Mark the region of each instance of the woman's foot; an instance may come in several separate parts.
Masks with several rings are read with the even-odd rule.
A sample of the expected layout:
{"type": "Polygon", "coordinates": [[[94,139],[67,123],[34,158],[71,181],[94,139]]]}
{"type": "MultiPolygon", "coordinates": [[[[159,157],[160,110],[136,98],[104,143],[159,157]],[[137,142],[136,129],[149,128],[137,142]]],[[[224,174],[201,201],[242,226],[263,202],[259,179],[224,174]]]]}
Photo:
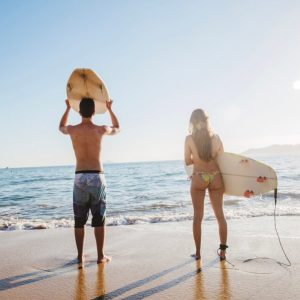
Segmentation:
{"type": "Polygon", "coordinates": [[[226,260],[226,251],[224,250],[220,250],[219,254],[220,260],[221,261],[226,260]]]}
{"type": "Polygon", "coordinates": [[[220,261],[226,260],[226,249],[229,247],[225,244],[220,244],[220,245],[219,249],[218,254],[220,258],[220,261]]]}

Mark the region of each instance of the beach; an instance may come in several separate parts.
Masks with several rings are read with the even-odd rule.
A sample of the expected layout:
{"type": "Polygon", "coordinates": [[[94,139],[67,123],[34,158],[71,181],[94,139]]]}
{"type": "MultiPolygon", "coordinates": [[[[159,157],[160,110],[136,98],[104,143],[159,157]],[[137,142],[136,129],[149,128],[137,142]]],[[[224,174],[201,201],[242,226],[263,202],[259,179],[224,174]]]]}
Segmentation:
{"type": "Polygon", "coordinates": [[[299,132],[300,90],[300,34],[300,1],[176,1],[172,0],[132,1],[0,1],[1,80],[0,157],[0,300],[138,299],[177,300],[201,299],[300,300],[300,136],[299,132]],[[112,257],[111,262],[96,264],[103,259],[103,229],[96,229],[97,246],[92,225],[99,226],[106,225],[105,254],[112,257]],[[199,259],[199,228],[193,227],[193,221],[202,222],[201,259],[195,260],[195,253],[199,259]],[[77,263],[82,257],[83,225],[86,229],[83,265],[77,263]],[[219,247],[226,250],[227,259],[220,262],[219,247]]]}
{"type": "Polygon", "coordinates": [[[215,221],[207,221],[203,222],[202,261],[196,261],[190,257],[194,249],[191,227],[191,221],[133,225],[129,226],[107,226],[106,253],[114,258],[110,263],[97,265],[95,243],[92,228],[87,228],[85,248],[85,267],[79,270],[75,262],[76,250],[72,227],[42,230],[0,231],[0,252],[1,260],[0,299],[176,299],[297,299],[300,292],[300,263],[299,252],[300,246],[299,217],[278,216],[277,226],[284,247],[292,263],[291,268],[280,264],[286,262],[276,236],[272,217],[263,217],[233,220],[228,221],[229,230],[227,262],[220,262],[217,255],[218,242],[217,225],[215,221]]]}

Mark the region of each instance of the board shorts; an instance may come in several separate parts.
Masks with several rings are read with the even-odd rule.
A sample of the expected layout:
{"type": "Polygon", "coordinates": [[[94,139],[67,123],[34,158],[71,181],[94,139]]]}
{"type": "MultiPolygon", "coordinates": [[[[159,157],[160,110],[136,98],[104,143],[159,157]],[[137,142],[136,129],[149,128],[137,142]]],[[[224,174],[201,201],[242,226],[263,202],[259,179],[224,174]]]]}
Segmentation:
{"type": "Polygon", "coordinates": [[[73,192],[73,207],[75,224],[75,228],[83,228],[86,223],[88,219],[89,214],[89,210],[91,210],[92,218],[92,227],[99,227],[105,225],[106,211],[106,183],[104,174],[99,172],[93,173],[85,173],[84,171],[81,173],[76,173],[75,176],[73,192]]]}

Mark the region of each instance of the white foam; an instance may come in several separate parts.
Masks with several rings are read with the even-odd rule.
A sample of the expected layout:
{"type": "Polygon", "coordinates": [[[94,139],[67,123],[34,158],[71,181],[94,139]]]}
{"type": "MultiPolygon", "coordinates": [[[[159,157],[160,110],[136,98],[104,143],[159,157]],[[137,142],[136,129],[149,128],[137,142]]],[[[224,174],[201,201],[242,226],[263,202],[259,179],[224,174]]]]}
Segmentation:
{"type": "MultiPolygon", "coordinates": [[[[140,215],[120,215],[107,217],[106,225],[108,226],[129,225],[151,223],[174,222],[185,221],[194,219],[192,213],[183,213],[167,212],[163,213],[140,215]]],[[[44,229],[54,228],[73,227],[74,223],[73,219],[67,219],[47,220],[39,219],[29,220],[14,218],[8,218],[4,219],[0,219],[0,230],[21,230],[44,229]]],[[[224,209],[225,213],[227,219],[242,219],[256,217],[273,216],[274,208],[268,207],[254,207],[248,208],[234,207],[230,205],[224,209]]],[[[278,207],[276,213],[279,216],[300,216],[300,207],[297,208],[293,207],[278,207]]],[[[206,210],[204,221],[211,221],[216,219],[211,208],[206,210]]],[[[90,219],[86,224],[90,227],[90,219]]]]}

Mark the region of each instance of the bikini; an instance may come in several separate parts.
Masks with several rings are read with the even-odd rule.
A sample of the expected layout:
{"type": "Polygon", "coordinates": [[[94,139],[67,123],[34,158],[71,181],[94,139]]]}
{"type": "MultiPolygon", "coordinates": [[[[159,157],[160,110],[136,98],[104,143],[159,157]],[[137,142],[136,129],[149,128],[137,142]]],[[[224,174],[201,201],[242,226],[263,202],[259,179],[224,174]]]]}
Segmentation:
{"type": "Polygon", "coordinates": [[[192,174],[191,178],[196,175],[199,175],[202,180],[207,184],[208,184],[212,183],[214,179],[217,174],[221,174],[220,173],[219,171],[204,172],[206,171],[198,171],[200,172],[196,172],[192,174]]]}

